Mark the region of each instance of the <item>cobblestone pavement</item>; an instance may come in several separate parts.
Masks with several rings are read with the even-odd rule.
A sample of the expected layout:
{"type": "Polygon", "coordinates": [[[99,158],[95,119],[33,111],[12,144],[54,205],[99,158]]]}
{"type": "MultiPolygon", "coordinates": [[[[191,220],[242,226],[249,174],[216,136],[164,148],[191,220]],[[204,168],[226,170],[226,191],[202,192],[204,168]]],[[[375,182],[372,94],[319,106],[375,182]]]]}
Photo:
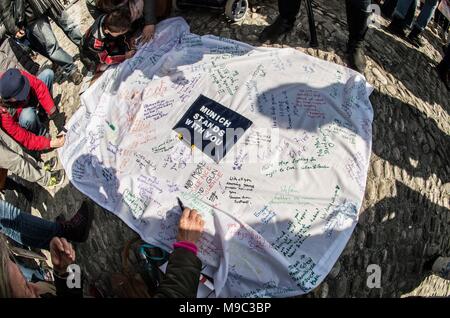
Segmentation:
{"type": "MultiPolygon", "coordinates": [[[[450,205],[450,94],[440,81],[434,67],[442,57],[442,40],[428,28],[425,35],[427,45],[419,51],[406,42],[386,32],[387,21],[382,18],[380,27],[370,29],[367,35],[368,66],[365,73],[366,78],[376,88],[371,98],[375,114],[373,126],[373,148],[366,192],[359,222],[346,248],[326,280],[306,297],[402,297],[410,295],[431,296],[450,296],[450,283],[422,270],[423,261],[435,253],[450,254],[450,205]],[[369,289],[366,285],[368,275],[366,271],[368,264],[380,264],[382,271],[381,288],[369,289]]],[[[98,284],[110,296],[107,274],[121,270],[120,253],[125,241],[137,236],[115,216],[95,206],[96,217],[90,239],[87,243],[77,246],[78,262],[85,271],[87,280],[98,284]]],[[[293,47],[302,52],[345,66],[345,45],[347,34],[344,3],[338,0],[317,0],[314,6],[319,43],[319,49],[308,48],[308,23],[304,8],[295,28],[273,47],[293,47]]],[[[277,16],[276,1],[264,0],[253,6],[251,12],[241,24],[230,24],[221,12],[196,9],[178,13],[187,19],[194,33],[219,35],[257,45],[257,34],[277,16]]],[[[66,181],[61,188],[47,192],[35,186],[36,195],[31,207],[11,194],[9,199],[28,211],[40,212],[44,218],[53,218],[60,213],[70,216],[78,209],[85,197],[66,181]]],[[[62,94],[61,109],[70,117],[79,106],[78,87],[57,76],[55,95],[62,94]]],[[[83,0],[70,7],[69,14],[79,22],[83,32],[91,21],[83,0]]],[[[61,32],[57,30],[61,45],[75,55],[78,51],[61,32]]]]}

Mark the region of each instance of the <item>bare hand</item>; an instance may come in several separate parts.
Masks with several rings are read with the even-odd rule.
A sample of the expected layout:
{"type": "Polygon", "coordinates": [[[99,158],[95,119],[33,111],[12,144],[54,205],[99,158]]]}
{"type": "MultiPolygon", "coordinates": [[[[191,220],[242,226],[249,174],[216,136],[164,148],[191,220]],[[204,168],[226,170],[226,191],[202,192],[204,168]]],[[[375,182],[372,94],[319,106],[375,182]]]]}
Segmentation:
{"type": "Polygon", "coordinates": [[[25,30],[21,29],[18,31],[17,32],[15,36],[17,39],[21,39],[22,38],[26,35],[25,30]]]}
{"type": "Polygon", "coordinates": [[[132,58],[135,54],[136,52],[136,50],[131,50],[125,53],[125,58],[128,59],[132,58]]]}
{"type": "Polygon", "coordinates": [[[75,252],[71,244],[64,238],[54,237],[50,243],[50,248],[51,260],[55,271],[62,274],[66,272],[68,265],[75,263],[75,252]]]}
{"type": "Polygon", "coordinates": [[[50,147],[53,148],[59,148],[63,146],[65,142],[65,135],[60,135],[55,138],[51,139],[50,143],[50,147]]]}
{"type": "Polygon", "coordinates": [[[150,41],[153,37],[155,32],[155,25],[146,25],[143,29],[141,37],[141,43],[146,43],[150,41]]]}
{"type": "Polygon", "coordinates": [[[201,216],[196,210],[192,210],[188,208],[185,208],[180,219],[179,228],[178,230],[177,241],[187,241],[191,242],[195,244],[199,239],[203,231],[204,225],[204,221],[201,216]]]}

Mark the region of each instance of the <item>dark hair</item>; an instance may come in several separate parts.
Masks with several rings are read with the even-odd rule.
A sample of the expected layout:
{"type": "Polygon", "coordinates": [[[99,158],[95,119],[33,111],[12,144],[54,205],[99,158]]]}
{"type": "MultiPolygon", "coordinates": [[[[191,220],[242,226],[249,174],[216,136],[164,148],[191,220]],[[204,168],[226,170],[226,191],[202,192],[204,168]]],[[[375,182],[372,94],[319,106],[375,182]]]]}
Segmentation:
{"type": "Polygon", "coordinates": [[[122,32],[130,30],[131,26],[131,14],[129,8],[127,8],[123,7],[108,14],[106,16],[103,23],[104,23],[104,28],[106,28],[110,31],[115,33],[122,32]]]}

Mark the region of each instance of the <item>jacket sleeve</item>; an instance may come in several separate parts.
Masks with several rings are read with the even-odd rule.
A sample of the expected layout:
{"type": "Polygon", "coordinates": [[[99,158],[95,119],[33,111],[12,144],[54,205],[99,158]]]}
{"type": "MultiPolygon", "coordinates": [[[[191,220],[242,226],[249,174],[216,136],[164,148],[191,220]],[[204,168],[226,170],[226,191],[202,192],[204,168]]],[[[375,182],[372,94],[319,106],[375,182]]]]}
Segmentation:
{"type": "Polygon", "coordinates": [[[25,76],[26,76],[30,83],[30,86],[34,91],[38,99],[39,103],[44,109],[49,116],[50,116],[56,112],[56,107],[54,103],[53,99],[48,88],[47,87],[44,82],[43,82],[38,78],[24,71],[20,72],[25,76]]]}
{"type": "Polygon", "coordinates": [[[169,259],[165,276],[155,293],[154,298],[196,298],[202,264],[198,257],[192,252],[183,248],[175,248],[169,259]]]}
{"type": "Polygon", "coordinates": [[[144,21],[145,25],[153,25],[157,23],[156,12],[156,1],[154,0],[144,0],[144,21]]]}
{"type": "Polygon", "coordinates": [[[67,285],[67,281],[68,273],[66,273],[62,276],[60,276],[55,273],[54,272],[54,276],[55,280],[54,283],[56,290],[56,295],[57,297],[66,298],[82,298],[83,296],[83,292],[82,279],[81,282],[81,288],[69,288],[67,285]]]}
{"type": "Polygon", "coordinates": [[[20,30],[19,29],[16,24],[13,12],[13,8],[14,2],[10,0],[0,0],[0,19],[3,23],[5,27],[7,32],[10,36],[15,37],[16,33],[20,30]]]}
{"type": "Polygon", "coordinates": [[[30,150],[45,150],[50,148],[50,139],[43,136],[38,136],[27,130],[21,127],[12,117],[8,112],[0,107],[0,117],[1,125],[5,132],[17,142],[22,145],[26,148],[30,150]]]}

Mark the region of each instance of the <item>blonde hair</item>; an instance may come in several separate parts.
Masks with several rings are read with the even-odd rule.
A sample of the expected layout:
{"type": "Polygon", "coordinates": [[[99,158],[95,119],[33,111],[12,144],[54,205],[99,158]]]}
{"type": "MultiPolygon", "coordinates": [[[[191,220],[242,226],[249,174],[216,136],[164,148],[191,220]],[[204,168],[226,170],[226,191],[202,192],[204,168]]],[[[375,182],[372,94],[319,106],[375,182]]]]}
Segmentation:
{"type": "Polygon", "coordinates": [[[4,236],[0,233],[0,298],[11,298],[12,296],[10,284],[8,265],[10,260],[11,253],[7,244],[4,236]]]}

